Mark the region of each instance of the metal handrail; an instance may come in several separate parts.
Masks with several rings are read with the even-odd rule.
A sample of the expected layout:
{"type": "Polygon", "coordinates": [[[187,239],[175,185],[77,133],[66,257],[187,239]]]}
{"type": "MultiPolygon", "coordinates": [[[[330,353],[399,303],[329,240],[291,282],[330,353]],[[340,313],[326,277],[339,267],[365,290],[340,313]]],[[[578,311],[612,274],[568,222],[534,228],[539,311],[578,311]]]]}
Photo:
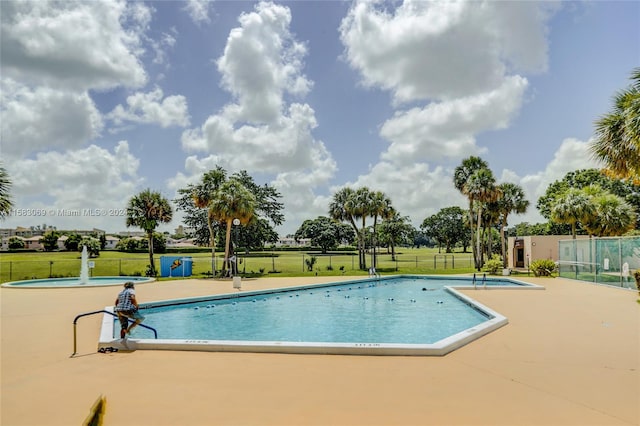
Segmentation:
{"type": "MultiPolygon", "coordinates": [[[[473,275],[472,284],[474,288],[474,290],[477,289],[476,274],[475,272],[473,275]]],[[[484,289],[486,289],[486,273],[483,273],[482,280],[482,284],[484,289]]]]}
{"type": "MultiPolygon", "coordinates": [[[[71,356],[72,358],[77,352],[77,336],[76,327],[78,319],[82,317],[101,313],[105,313],[117,318],[117,315],[113,313],[106,310],[99,310],[97,311],[80,314],[75,317],[73,323],[74,329],[74,351],[71,356]]],[[[157,331],[153,328],[149,326],[142,324],[137,325],[150,330],[154,333],[154,338],[157,339],[157,331]]],[[[136,322],[129,318],[128,318],[129,322],[136,322]]]]}

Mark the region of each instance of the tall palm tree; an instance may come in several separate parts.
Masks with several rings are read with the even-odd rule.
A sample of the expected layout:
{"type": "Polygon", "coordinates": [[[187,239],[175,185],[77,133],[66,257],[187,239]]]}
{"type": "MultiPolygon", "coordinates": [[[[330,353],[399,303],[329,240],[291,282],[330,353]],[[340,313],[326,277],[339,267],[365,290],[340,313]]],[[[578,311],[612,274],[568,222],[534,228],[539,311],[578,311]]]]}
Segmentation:
{"type": "MultiPolygon", "coordinates": [[[[370,194],[369,214],[374,218],[373,227],[373,234],[376,235],[376,229],[378,218],[387,219],[391,218],[395,212],[391,203],[391,201],[382,191],[375,191],[370,194]]],[[[376,268],[376,260],[375,245],[373,245],[373,256],[372,267],[376,268]]]]}
{"type": "Polygon", "coordinates": [[[499,193],[495,185],[495,179],[491,170],[487,168],[483,168],[476,171],[470,176],[465,185],[464,191],[474,202],[472,207],[475,207],[477,217],[476,244],[477,259],[476,260],[476,268],[479,272],[483,265],[483,261],[481,241],[482,214],[484,204],[498,199],[499,193]]]}
{"type": "Polygon", "coordinates": [[[156,272],[153,255],[153,233],[160,223],[167,223],[171,221],[173,213],[172,208],[167,199],[162,196],[159,192],[151,191],[151,189],[146,189],[130,199],[127,206],[126,226],[136,226],[144,230],[147,234],[148,238],[150,265],[149,275],[155,276],[156,272]]]}
{"type": "Polygon", "coordinates": [[[13,206],[10,191],[12,183],[4,167],[0,164],[0,219],[4,219],[7,215],[8,216],[13,206]]]}
{"type": "Polygon", "coordinates": [[[212,219],[226,224],[225,259],[226,261],[223,267],[223,276],[226,271],[227,267],[231,267],[230,261],[231,231],[234,219],[239,219],[240,223],[245,225],[251,221],[254,216],[256,208],[256,197],[237,179],[232,177],[221,185],[210,202],[209,213],[212,219]]]}
{"type": "Polygon", "coordinates": [[[592,153],[594,157],[604,162],[608,170],[614,177],[631,178],[635,180],[640,179],[640,67],[633,70],[631,78],[633,82],[628,88],[617,93],[614,98],[613,110],[595,122],[595,138],[590,147],[592,153]]]}
{"type": "MultiPolygon", "coordinates": [[[[208,209],[217,191],[226,179],[226,171],[221,167],[217,165],[216,169],[208,171],[204,174],[201,182],[192,188],[192,198],[196,207],[208,209]]],[[[212,276],[215,276],[216,267],[215,260],[215,255],[216,237],[211,214],[207,214],[207,225],[209,233],[209,244],[211,248],[211,258],[212,276]]]]}
{"type": "Polygon", "coordinates": [[[368,187],[361,187],[356,190],[353,200],[355,217],[361,219],[361,225],[360,234],[361,242],[360,269],[367,270],[366,260],[365,245],[366,237],[365,233],[367,229],[366,224],[366,218],[373,215],[371,214],[372,208],[372,193],[368,187]]]}
{"type": "MultiPolygon", "coordinates": [[[[455,168],[454,172],[453,181],[455,188],[467,197],[469,204],[468,215],[469,213],[468,221],[470,225],[471,233],[471,238],[473,241],[474,233],[474,229],[472,224],[474,223],[473,215],[474,209],[473,211],[474,198],[467,192],[467,183],[473,174],[478,170],[488,168],[488,163],[479,157],[471,156],[462,161],[461,165],[455,168]]],[[[478,254],[474,245],[472,243],[472,249],[474,260],[474,264],[478,264],[478,254]]]]}
{"type": "MultiPolygon", "coordinates": [[[[482,223],[482,241],[486,241],[486,247],[487,259],[490,259],[492,255],[493,245],[493,228],[500,223],[500,212],[498,206],[498,201],[497,199],[483,204],[482,223]]],[[[495,186],[496,190],[498,190],[499,186],[495,186]]]]}
{"type": "Polygon", "coordinates": [[[596,210],[590,196],[580,189],[575,188],[571,188],[563,194],[559,195],[551,208],[551,221],[571,225],[572,233],[572,238],[576,239],[576,232],[577,224],[587,222],[595,215],[596,210]]]}
{"type": "Polygon", "coordinates": [[[500,222],[499,220],[501,243],[501,247],[503,262],[503,267],[507,268],[507,258],[505,240],[505,229],[508,224],[508,216],[513,213],[517,214],[521,214],[525,213],[530,203],[525,197],[523,189],[518,185],[511,183],[504,183],[499,185],[500,193],[501,194],[497,201],[497,206],[500,213],[500,222]]]}
{"type": "Polygon", "coordinates": [[[358,250],[359,254],[359,267],[363,269],[362,262],[363,242],[361,233],[356,223],[356,219],[360,217],[361,212],[356,199],[356,191],[351,188],[345,187],[335,193],[329,207],[329,213],[330,217],[338,221],[347,222],[352,226],[357,237],[358,250]]]}

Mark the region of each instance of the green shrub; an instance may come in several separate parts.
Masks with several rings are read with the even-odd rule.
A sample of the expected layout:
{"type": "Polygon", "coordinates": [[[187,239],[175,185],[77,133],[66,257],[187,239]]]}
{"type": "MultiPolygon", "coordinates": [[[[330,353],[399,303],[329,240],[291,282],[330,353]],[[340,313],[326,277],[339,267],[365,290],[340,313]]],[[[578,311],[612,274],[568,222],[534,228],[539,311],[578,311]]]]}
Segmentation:
{"type": "Polygon", "coordinates": [[[78,244],[77,252],[82,252],[84,246],[86,246],[89,257],[93,258],[94,257],[98,257],[100,254],[100,241],[94,238],[87,237],[82,239],[78,244]]]}
{"type": "Polygon", "coordinates": [[[634,274],[635,279],[636,283],[636,286],[640,295],[640,270],[636,270],[634,274]]]}
{"type": "Polygon", "coordinates": [[[556,271],[557,267],[556,263],[552,260],[548,259],[538,259],[531,262],[530,268],[536,277],[550,276],[556,271]]]}
{"type": "Polygon", "coordinates": [[[499,273],[497,272],[503,268],[503,263],[501,258],[500,255],[494,254],[491,259],[486,262],[485,263],[483,267],[483,271],[487,272],[490,274],[495,275],[499,273]]]}
{"type": "Polygon", "coordinates": [[[313,271],[313,268],[317,260],[318,259],[314,256],[310,256],[312,257],[305,259],[305,263],[307,266],[307,270],[309,271],[313,271]]]}
{"type": "Polygon", "coordinates": [[[23,240],[19,238],[15,237],[11,237],[8,241],[8,248],[13,250],[18,249],[24,249],[25,245],[23,240]]]}

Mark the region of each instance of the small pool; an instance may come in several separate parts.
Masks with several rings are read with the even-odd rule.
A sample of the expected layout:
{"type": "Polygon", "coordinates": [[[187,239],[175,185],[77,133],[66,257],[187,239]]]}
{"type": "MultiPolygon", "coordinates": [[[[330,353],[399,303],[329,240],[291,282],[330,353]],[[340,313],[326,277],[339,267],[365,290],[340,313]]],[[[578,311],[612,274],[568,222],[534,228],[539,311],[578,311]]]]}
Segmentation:
{"type": "MultiPolygon", "coordinates": [[[[453,287],[474,288],[473,280],[460,277],[394,276],[337,283],[174,300],[145,304],[143,314],[146,318],[144,324],[157,329],[160,340],[150,339],[151,332],[142,328],[136,328],[127,344],[138,349],[155,349],[313,353],[362,354],[442,355],[506,324],[507,318],[460,293],[453,287]]],[[[497,278],[475,283],[477,288],[543,288],[514,280],[497,278]]],[[[102,342],[112,345],[117,336],[113,318],[109,317],[104,320],[102,342]]]]}
{"type": "Polygon", "coordinates": [[[15,281],[2,284],[2,287],[25,288],[58,288],[81,287],[111,286],[122,285],[129,280],[137,284],[155,281],[155,279],[146,277],[113,276],[111,277],[94,277],[89,279],[87,283],[82,283],[78,277],[64,278],[39,279],[15,281]]]}

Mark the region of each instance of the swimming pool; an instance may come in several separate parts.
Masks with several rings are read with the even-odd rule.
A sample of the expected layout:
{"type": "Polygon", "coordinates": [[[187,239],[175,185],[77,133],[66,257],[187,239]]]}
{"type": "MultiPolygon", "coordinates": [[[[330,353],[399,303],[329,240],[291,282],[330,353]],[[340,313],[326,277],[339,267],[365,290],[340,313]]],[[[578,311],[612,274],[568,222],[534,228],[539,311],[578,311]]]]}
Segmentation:
{"type": "MultiPolygon", "coordinates": [[[[144,305],[145,324],[158,330],[160,340],[149,339],[149,330],[137,328],[127,343],[131,349],[156,349],[308,353],[442,355],[506,324],[506,318],[456,291],[453,287],[473,287],[472,279],[460,277],[394,276],[377,279],[369,279],[327,284],[157,302],[144,305]]],[[[486,280],[480,288],[537,288],[524,282],[500,278],[486,280]]],[[[109,317],[104,320],[102,342],[114,343],[115,333],[114,320],[109,317]]]]}

